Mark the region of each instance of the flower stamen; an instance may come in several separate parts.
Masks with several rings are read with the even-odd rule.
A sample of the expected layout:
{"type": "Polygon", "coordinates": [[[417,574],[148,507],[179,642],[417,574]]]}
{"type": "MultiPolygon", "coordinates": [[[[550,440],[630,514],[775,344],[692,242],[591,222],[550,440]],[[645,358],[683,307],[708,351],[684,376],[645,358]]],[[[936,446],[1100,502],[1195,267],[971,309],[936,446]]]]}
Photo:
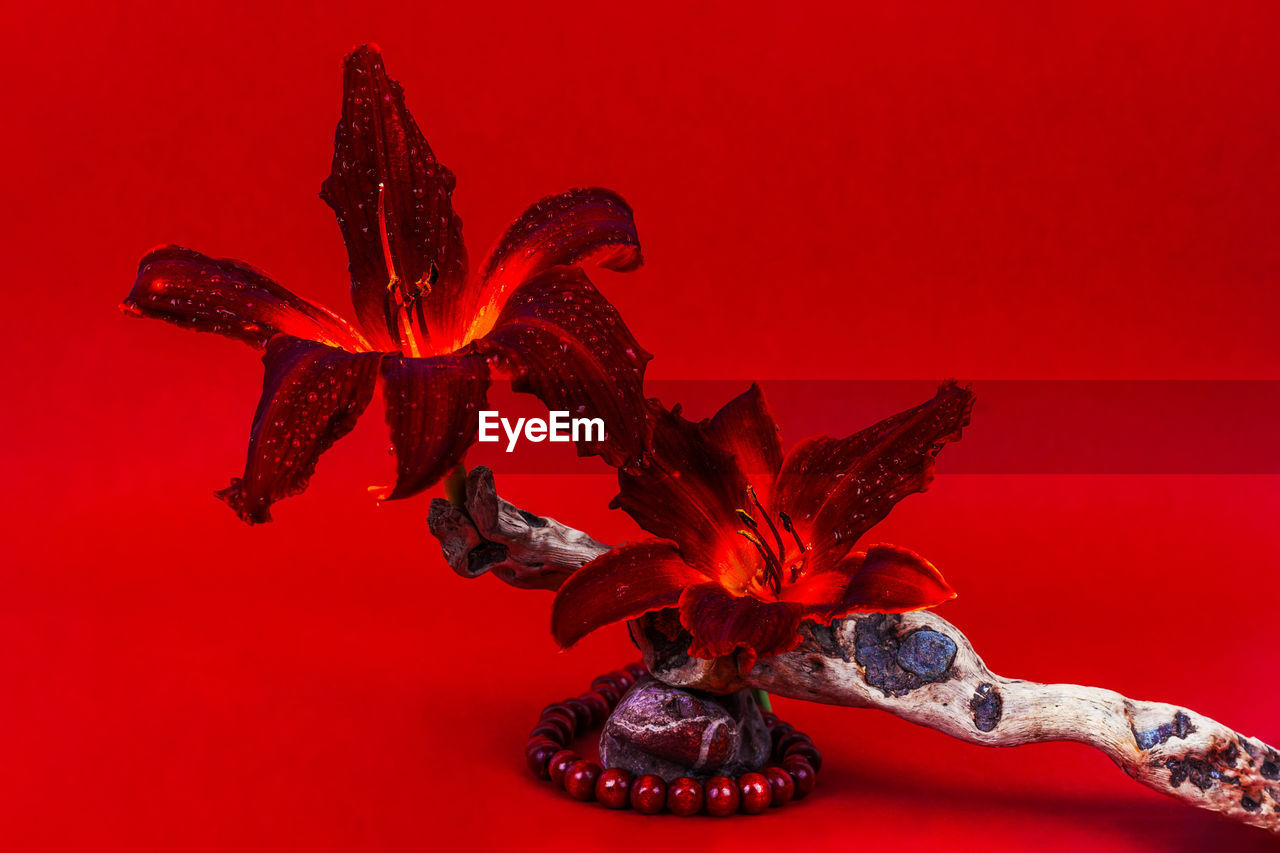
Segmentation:
{"type": "MultiPolygon", "coordinates": [[[[739,508],[735,509],[738,519],[749,528],[736,531],[753,543],[765,564],[757,576],[763,575],[765,584],[771,588],[775,594],[780,594],[788,561],[783,539],[776,525],[764,508],[753,487],[749,483],[745,489],[754,507],[772,534],[776,545],[776,552],[767,544],[754,514],[746,509],[739,508]]],[[[807,559],[808,548],[801,538],[790,516],[785,512],[778,512],[778,519],[783,529],[792,536],[799,551],[800,557],[797,563],[789,567],[790,582],[795,583],[803,572],[807,559]]]]}
{"type": "Polygon", "coordinates": [[[753,530],[739,529],[737,533],[745,538],[753,544],[764,561],[764,566],[762,570],[766,583],[773,591],[775,595],[780,594],[782,582],[782,567],[777,558],[753,530]]]}
{"type": "Polygon", "coordinates": [[[780,512],[779,517],[784,529],[793,536],[802,554],[808,551],[795,528],[791,519],[788,514],[784,512],[780,512]]]}
{"type": "Polygon", "coordinates": [[[378,186],[378,221],[385,266],[388,277],[387,289],[394,306],[389,301],[386,310],[388,326],[395,329],[399,341],[411,357],[420,357],[422,353],[417,338],[414,322],[415,312],[418,322],[417,330],[426,330],[426,324],[420,300],[423,293],[422,281],[427,281],[426,292],[429,292],[437,274],[434,262],[429,272],[411,291],[405,288],[395,269],[386,222],[385,184],[380,182],[378,186]]]}
{"type": "Polygon", "coordinates": [[[786,560],[786,554],[782,539],[776,527],[759,500],[752,486],[749,483],[746,488],[747,493],[772,533],[776,542],[778,550],[778,562],[783,564],[786,560]]]}

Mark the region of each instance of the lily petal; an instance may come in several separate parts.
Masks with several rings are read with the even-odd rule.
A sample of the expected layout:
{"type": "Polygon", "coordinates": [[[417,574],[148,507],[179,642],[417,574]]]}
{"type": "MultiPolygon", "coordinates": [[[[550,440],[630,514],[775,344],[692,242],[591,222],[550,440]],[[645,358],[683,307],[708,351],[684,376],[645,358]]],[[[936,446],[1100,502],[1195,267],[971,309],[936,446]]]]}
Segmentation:
{"type": "Polygon", "coordinates": [[[270,521],[270,504],[305,490],[319,458],[336,440],[349,433],[373,396],[382,355],[375,353],[354,354],[326,345],[281,334],[269,342],[263,357],[265,372],[262,396],[254,417],[244,475],[216,494],[247,523],[270,521]]]}
{"type": "Polygon", "coordinates": [[[347,56],[344,72],[342,116],[337,128],[331,174],[321,186],[321,197],[334,210],[348,250],[352,295],[359,321],[376,345],[388,349],[397,338],[394,293],[388,288],[393,276],[408,287],[430,286],[424,305],[429,335],[438,344],[435,351],[448,351],[463,319],[459,310],[466,286],[467,260],[460,219],[453,211],[450,198],[456,182],[452,173],[438,162],[406,105],[401,85],[388,77],[378,47],[366,44],[347,56]],[[385,237],[393,269],[388,269],[383,241],[385,237]]]}
{"type": "Polygon", "coordinates": [[[641,266],[642,257],[631,208],[623,198],[611,190],[600,188],[584,188],[570,190],[541,200],[530,207],[511,225],[490,254],[482,268],[481,281],[473,311],[475,317],[469,337],[478,338],[487,333],[492,326],[508,293],[541,272],[553,266],[594,262],[614,271],[629,271],[641,266]]]}
{"type": "Polygon", "coordinates": [[[717,446],[734,456],[738,469],[755,490],[760,501],[765,507],[769,507],[772,488],[782,464],[783,452],[778,427],[762,391],[757,383],[722,407],[707,425],[708,438],[717,446]]]}
{"type": "Polygon", "coordinates": [[[715,583],[691,586],[680,596],[680,621],[693,637],[688,654],[709,659],[741,652],[738,661],[740,671],[746,673],[752,669],[757,658],[776,655],[794,649],[801,641],[798,631],[804,608],[801,604],[788,601],[766,601],[750,595],[734,596],[715,583]]]}
{"type": "Polygon", "coordinates": [[[670,412],[655,401],[649,401],[649,415],[653,428],[650,457],[642,467],[619,470],[619,494],[611,501],[610,508],[621,508],[650,534],[677,542],[684,558],[693,565],[716,569],[726,584],[737,590],[744,589],[756,572],[758,557],[752,545],[735,531],[742,526],[735,510],[747,506],[746,479],[733,456],[708,438],[709,421],[691,422],[682,416],[678,405],[670,412]]]}
{"type": "Polygon", "coordinates": [[[811,560],[817,570],[847,554],[862,535],[884,518],[896,503],[911,493],[923,491],[932,479],[934,458],[947,442],[960,439],[962,428],[968,424],[974,397],[970,390],[949,382],[930,400],[844,439],[818,438],[801,442],[785,456],[773,502],[806,529],[815,548],[811,560]]]}
{"type": "Polygon", "coordinates": [[[956,593],[945,580],[939,570],[926,560],[908,549],[886,544],[879,544],[868,549],[860,567],[851,579],[845,598],[846,612],[905,612],[933,607],[956,597],[956,593]]]}
{"type": "Polygon", "coordinates": [[[557,592],[552,608],[552,633],[561,647],[568,648],[592,631],[612,623],[637,617],[646,612],[676,605],[686,586],[707,582],[707,576],[685,563],[672,542],[654,539],[619,545],[587,564],[570,576],[557,592]]]}
{"type": "Polygon", "coordinates": [[[506,302],[491,333],[474,343],[477,350],[493,357],[500,368],[511,374],[513,390],[534,394],[552,410],[569,411],[573,417],[602,419],[606,439],[578,441],[579,455],[600,455],[612,466],[637,464],[649,442],[649,423],[642,388],[644,369],[651,356],[638,345],[616,310],[591,283],[579,267],[550,267],[517,288],[506,302]]]}
{"type": "Polygon", "coordinates": [[[387,420],[397,460],[397,475],[394,488],[382,490],[381,499],[399,499],[414,495],[433,485],[460,463],[467,449],[474,443],[478,430],[478,410],[485,405],[489,376],[486,360],[478,355],[413,358],[387,355],[382,365],[387,420]]]}
{"type": "Polygon", "coordinates": [[[929,608],[955,598],[956,594],[935,566],[912,551],[892,545],[881,544],[847,557],[828,569],[803,575],[797,583],[784,586],[784,599],[804,604],[804,616],[826,623],[853,612],[897,613],[929,608]]]}
{"type": "MultiPolygon", "coordinates": [[[[722,582],[734,591],[744,591],[758,569],[758,553],[737,531],[742,525],[737,512],[742,508],[757,516],[746,487],[752,485],[765,508],[783,456],[778,429],[759,386],[753,383],[750,388],[724,405],[713,418],[694,423],[681,416],[679,405],[669,412],[654,400],[649,402],[649,417],[653,427],[652,452],[645,466],[619,472],[620,491],[610,506],[623,509],[643,528],[657,536],[677,541],[685,558],[696,565],[715,566],[722,582]]],[[[763,527],[764,519],[755,519],[763,527]]]]}
{"type": "Polygon", "coordinates": [[[283,334],[353,351],[368,351],[369,345],[355,328],[328,310],[296,296],[257,269],[237,260],[215,258],[178,246],[163,246],[149,252],[140,262],[137,279],[121,307],[132,315],[164,320],[189,329],[221,334],[261,348],[276,334],[283,334]]]}

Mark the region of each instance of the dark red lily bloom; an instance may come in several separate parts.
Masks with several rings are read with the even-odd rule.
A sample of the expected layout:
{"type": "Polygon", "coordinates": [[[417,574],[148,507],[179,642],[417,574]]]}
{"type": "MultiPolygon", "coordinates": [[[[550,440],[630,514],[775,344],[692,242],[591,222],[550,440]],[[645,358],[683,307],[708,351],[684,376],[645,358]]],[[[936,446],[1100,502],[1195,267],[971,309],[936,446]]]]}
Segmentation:
{"type": "Polygon", "coordinates": [[[540,201],[517,218],[476,273],[469,276],[460,220],[450,207],[455,178],[434,156],[408,109],[400,85],[388,77],[376,46],[354,50],[345,63],[342,117],[337,129],[331,173],[320,195],[334,209],[346,244],[357,325],[296,296],[247,264],[172,246],[155,249],[142,259],[137,280],[122,306],[131,313],[232,337],[265,349],[264,392],[253,421],[245,473],[217,494],[247,522],[268,521],[271,503],[304,490],[320,455],[353,427],[381,382],[397,465],[396,483],[381,496],[402,499],[431,486],[457,465],[477,435],[477,410],[484,407],[491,366],[511,374],[514,390],[534,393],[551,408],[603,419],[609,431],[604,441],[579,443],[580,454],[598,454],[617,467],[642,459],[648,436],[641,380],[649,355],[637,344],[611,304],[593,286],[578,264],[591,261],[620,272],[637,268],[642,260],[631,208],[608,189],[576,189],[540,201]]]}
{"type": "Polygon", "coordinates": [[[575,572],[559,590],[553,606],[553,634],[564,648],[601,626],[663,608],[678,607],[681,624],[692,636],[689,654],[707,659],[737,653],[740,670],[749,671],[757,658],[789,651],[801,641],[797,629],[805,618],[825,624],[853,612],[902,612],[934,606],[956,595],[935,567],[909,550],[882,544],[854,552],[854,545],[906,495],[924,490],[931,479],[934,457],[946,442],[958,439],[969,418],[974,397],[969,390],[949,382],[931,400],[844,439],[818,438],[801,442],[784,456],[776,424],[757,385],[724,406],[713,418],[696,423],[655,406],[652,460],[642,471],[619,471],[620,492],[614,502],[657,538],[619,546],[575,572]]]}

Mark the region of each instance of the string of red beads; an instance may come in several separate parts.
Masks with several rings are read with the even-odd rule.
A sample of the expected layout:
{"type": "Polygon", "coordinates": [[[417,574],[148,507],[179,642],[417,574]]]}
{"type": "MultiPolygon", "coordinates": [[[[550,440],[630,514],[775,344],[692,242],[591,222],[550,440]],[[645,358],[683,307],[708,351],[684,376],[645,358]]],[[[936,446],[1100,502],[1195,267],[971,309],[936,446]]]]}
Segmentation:
{"type": "Polygon", "coordinates": [[[603,769],[596,761],[589,761],[570,748],[575,738],[589,729],[602,725],[627,690],[648,672],[643,664],[635,663],[592,680],[588,692],[544,707],[526,745],[526,761],[531,772],[540,779],[549,780],[579,801],[594,800],[611,809],[631,808],[645,815],[667,811],[684,817],[702,812],[720,817],[738,813],[757,815],[812,793],[823,758],[808,736],[769,712],[762,714],[773,742],[771,762],[758,772],[745,773],[736,779],[719,775],[700,782],[690,777],[680,777],[669,784],[656,775],[635,776],[622,768],[603,769]]]}

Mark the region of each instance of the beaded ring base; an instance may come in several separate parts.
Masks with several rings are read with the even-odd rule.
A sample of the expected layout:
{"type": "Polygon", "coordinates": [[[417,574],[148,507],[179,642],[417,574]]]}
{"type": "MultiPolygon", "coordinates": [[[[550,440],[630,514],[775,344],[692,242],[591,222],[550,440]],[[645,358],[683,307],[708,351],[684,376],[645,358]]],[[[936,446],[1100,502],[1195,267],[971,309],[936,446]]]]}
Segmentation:
{"type": "Polygon", "coordinates": [[[757,772],[748,772],[735,779],[720,775],[701,781],[685,776],[668,783],[656,775],[635,776],[622,768],[605,769],[571,749],[574,738],[603,723],[629,688],[648,673],[642,663],[632,663],[621,669],[596,677],[586,693],[544,707],[526,745],[526,762],[532,774],[561,788],[577,801],[595,801],[611,809],[630,808],[647,815],[669,812],[683,817],[701,813],[723,817],[738,813],[756,815],[807,796],[813,790],[823,759],[809,737],[768,711],[762,714],[773,743],[771,762],[757,772]]]}

